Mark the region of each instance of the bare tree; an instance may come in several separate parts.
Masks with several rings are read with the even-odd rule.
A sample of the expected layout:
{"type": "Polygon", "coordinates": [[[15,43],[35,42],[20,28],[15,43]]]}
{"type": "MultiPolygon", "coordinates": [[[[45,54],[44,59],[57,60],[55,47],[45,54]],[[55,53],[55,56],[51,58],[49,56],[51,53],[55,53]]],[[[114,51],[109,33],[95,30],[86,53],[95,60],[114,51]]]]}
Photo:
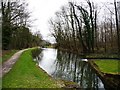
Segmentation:
{"type": "Polygon", "coordinates": [[[117,36],[118,44],[118,51],[120,54],[120,31],[118,23],[118,11],[117,7],[116,0],[114,0],[115,13],[116,23],[117,36]]]}

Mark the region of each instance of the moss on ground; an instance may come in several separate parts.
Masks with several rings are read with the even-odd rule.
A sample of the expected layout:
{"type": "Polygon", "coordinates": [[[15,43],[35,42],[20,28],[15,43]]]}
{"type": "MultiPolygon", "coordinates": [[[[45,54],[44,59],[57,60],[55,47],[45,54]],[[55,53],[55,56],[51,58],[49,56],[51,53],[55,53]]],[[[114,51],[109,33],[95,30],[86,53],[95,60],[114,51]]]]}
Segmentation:
{"type": "Polygon", "coordinates": [[[2,81],[3,88],[57,88],[61,87],[56,83],[56,81],[46,74],[42,69],[38,68],[38,66],[36,66],[36,62],[34,62],[32,57],[31,50],[33,49],[30,49],[24,52],[23,53],[20,57],[19,59],[15,64],[11,70],[11,71],[6,74],[3,78],[3,83],[2,81]]]}

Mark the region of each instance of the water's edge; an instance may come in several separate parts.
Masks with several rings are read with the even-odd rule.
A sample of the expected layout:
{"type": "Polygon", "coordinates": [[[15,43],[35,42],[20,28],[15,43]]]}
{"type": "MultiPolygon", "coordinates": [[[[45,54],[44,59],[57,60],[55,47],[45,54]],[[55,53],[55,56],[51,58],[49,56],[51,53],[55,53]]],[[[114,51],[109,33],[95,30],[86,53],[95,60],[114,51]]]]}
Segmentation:
{"type": "MultiPolygon", "coordinates": [[[[116,79],[112,76],[114,75],[110,75],[108,76],[104,73],[102,73],[94,62],[95,61],[92,60],[88,61],[88,62],[94,70],[98,76],[99,76],[102,81],[103,83],[104,81],[104,85],[106,90],[113,89],[118,90],[116,89],[120,88],[120,84],[119,86],[118,83],[117,84],[115,80],[114,79],[116,79]],[[113,78],[113,79],[109,79],[112,78],[113,78]]],[[[119,79],[119,75],[117,78],[119,79]]]]}
{"type": "Polygon", "coordinates": [[[46,73],[51,77],[54,77],[54,79],[62,84],[62,88],[89,88],[90,86],[91,90],[93,88],[102,88],[103,87],[102,82],[98,80],[96,74],[93,69],[91,72],[91,68],[92,69],[87,61],[84,61],[80,59],[77,55],[72,54],[72,57],[71,54],[64,52],[66,53],[59,51],[61,52],[56,51],[56,49],[51,49],[45,48],[41,50],[41,52],[37,58],[39,60],[35,61],[37,62],[37,66],[38,66],[46,73]],[[90,79],[88,82],[87,78],[90,79]],[[52,65],[54,67],[49,67],[52,65]],[[47,64],[47,68],[45,67],[47,64]],[[52,75],[49,73],[53,73],[52,75]],[[69,72],[73,71],[72,72],[72,73],[69,72]],[[47,71],[45,70],[48,69],[47,71]],[[53,70],[51,71],[48,70],[53,70]],[[55,54],[56,52],[57,54],[55,54]],[[57,55],[57,57],[55,56],[57,55]],[[55,72],[54,70],[55,68],[55,72]],[[62,73],[62,77],[61,75],[62,73]],[[60,78],[59,76],[60,74],[60,78]],[[91,80],[93,81],[90,81],[91,80]],[[102,84],[102,87],[101,86],[102,84]],[[85,87],[82,87],[83,86],[85,87]]]}

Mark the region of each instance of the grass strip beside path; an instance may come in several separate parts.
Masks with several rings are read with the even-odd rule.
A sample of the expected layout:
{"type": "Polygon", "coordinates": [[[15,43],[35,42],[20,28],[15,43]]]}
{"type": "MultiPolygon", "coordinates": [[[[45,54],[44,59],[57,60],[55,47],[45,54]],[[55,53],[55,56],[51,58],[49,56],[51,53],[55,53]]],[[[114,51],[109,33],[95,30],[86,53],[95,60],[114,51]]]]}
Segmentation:
{"type": "Polygon", "coordinates": [[[93,60],[100,70],[101,72],[111,74],[120,74],[120,60],[93,60]]]}
{"type": "Polygon", "coordinates": [[[6,52],[6,53],[2,55],[2,58],[0,58],[0,63],[3,62],[5,62],[7,60],[19,50],[10,50],[8,51],[3,51],[3,53],[6,52]]]}
{"type": "Polygon", "coordinates": [[[56,81],[46,74],[42,69],[38,68],[38,65],[37,67],[35,62],[34,62],[32,57],[31,54],[32,49],[30,49],[26,51],[22,53],[22,54],[17,62],[16,62],[11,71],[6,74],[3,78],[3,83],[2,81],[3,88],[60,88],[57,85],[56,81]]]}

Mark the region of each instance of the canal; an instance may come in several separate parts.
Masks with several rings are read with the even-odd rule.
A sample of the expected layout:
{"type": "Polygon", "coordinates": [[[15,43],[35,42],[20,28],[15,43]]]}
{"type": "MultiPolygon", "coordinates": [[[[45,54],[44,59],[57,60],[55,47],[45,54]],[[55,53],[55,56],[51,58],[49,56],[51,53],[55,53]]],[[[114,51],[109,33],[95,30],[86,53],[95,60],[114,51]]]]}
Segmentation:
{"type": "Polygon", "coordinates": [[[103,83],[97,75],[89,64],[86,59],[82,59],[77,55],[70,53],[59,51],[57,49],[47,48],[43,48],[41,52],[36,58],[35,60],[36,60],[38,65],[50,75],[54,78],[57,79],[67,80],[72,81],[77,83],[83,88],[93,88],[97,90],[102,88],[103,89],[104,89],[104,85],[103,83]]]}

